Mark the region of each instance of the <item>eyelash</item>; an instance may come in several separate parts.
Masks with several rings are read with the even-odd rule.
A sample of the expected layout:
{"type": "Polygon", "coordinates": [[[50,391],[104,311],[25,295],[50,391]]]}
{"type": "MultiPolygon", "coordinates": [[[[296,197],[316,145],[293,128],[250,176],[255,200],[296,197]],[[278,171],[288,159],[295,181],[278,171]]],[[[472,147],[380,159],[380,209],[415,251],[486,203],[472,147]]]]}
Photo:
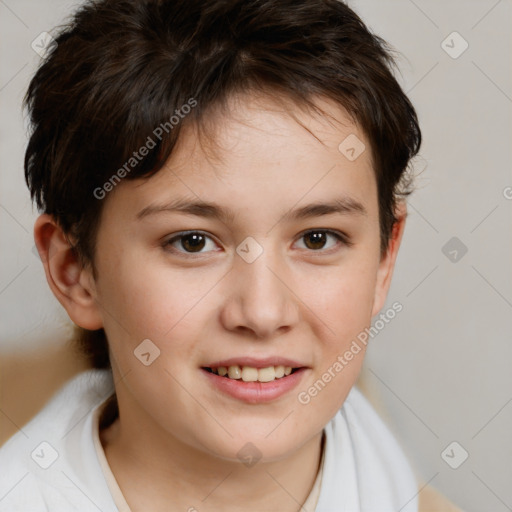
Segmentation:
{"type": "MultiPolygon", "coordinates": [[[[182,232],[165,241],[163,245],[164,249],[169,250],[174,253],[183,254],[187,255],[186,257],[199,257],[205,252],[200,252],[196,253],[178,250],[172,247],[172,243],[180,240],[190,235],[197,234],[203,235],[211,240],[214,240],[207,233],[195,230],[182,232]]],[[[334,236],[343,246],[351,247],[353,243],[346,234],[332,230],[324,229],[311,229],[304,232],[299,236],[299,240],[311,233],[325,233],[334,236]]],[[[308,250],[308,252],[317,253],[325,253],[330,254],[333,248],[325,250],[321,249],[315,250],[308,250]]]]}

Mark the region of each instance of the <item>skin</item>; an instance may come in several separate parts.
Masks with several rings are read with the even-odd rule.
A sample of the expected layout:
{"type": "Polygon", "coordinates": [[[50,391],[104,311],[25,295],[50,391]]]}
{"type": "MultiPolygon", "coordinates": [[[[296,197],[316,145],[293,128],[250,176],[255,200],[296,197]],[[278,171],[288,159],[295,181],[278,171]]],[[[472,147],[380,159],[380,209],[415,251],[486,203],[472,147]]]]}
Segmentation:
{"type": "Polygon", "coordinates": [[[35,224],[35,240],[43,261],[49,285],[74,322],[87,329],[104,328],[108,337],[121,418],[101,435],[107,459],[132,510],[177,510],[222,511],[243,510],[298,511],[312,488],[320,462],[322,429],[340,408],[359,375],[365,352],[364,347],[307,406],[298,402],[298,393],[308,389],[342,355],[382,308],[387,295],[406,219],[405,205],[400,203],[387,255],[380,257],[377,188],[367,138],[340,107],[319,98],[317,103],[338,120],[335,124],[291,105],[252,95],[230,103],[231,115],[213,117],[217,146],[215,155],[200,143],[193,125],[183,131],[178,146],[164,168],[148,180],[123,180],[104,200],[95,256],[97,279],[75,259],[65,236],[51,216],[41,215],[35,224]],[[225,395],[210,385],[200,366],[233,356],[281,356],[293,358],[307,367],[297,388],[266,404],[249,404],[225,395]],[[166,211],[136,219],[139,212],[150,205],[166,202],[177,197],[208,200],[233,210],[234,218],[222,220],[166,211]],[[327,202],[344,194],[363,204],[367,213],[337,213],[296,220],[284,219],[283,214],[314,202],[327,202]],[[352,163],[338,149],[339,143],[354,133],[368,148],[352,163]],[[187,252],[187,239],[168,240],[185,230],[199,230],[208,236],[199,253],[187,252]],[[146,367],[133,354],[143,339],[149,339],[160,349],[160,356],[146,367]],[[235,250],[250,235],[264,251],[253,263],[246,263],[235,250]],[[242,465],[236,453],[250,441],[263,457],[251,468],[242,465]],[[317,246],[303,231],[325,229],[346,234],[353,245],[345,245],[329,233],[317,246]],[[292,110],[308,131],[287,114],[292,110]]]}

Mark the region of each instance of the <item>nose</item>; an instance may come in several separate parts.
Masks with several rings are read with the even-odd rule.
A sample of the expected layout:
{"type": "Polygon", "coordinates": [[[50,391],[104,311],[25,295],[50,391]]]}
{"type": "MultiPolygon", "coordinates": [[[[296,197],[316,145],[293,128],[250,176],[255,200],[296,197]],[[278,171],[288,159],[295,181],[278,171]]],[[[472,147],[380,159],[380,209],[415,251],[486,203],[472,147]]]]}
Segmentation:
{"type": "Polygon", "coordinates": [[[249,263],[238,257],[230,274],[230,280],[227,284],[229,291],[221,313],[221,320],[225,328],[231,331],[251,332],[254,338],[267,339],[290,330],[299,320],[299,301],[292,288],[286,278],[288,274],[284,269],[284,264],[278,264],[272,256],[264,251],[255,261],[249,263]]]}

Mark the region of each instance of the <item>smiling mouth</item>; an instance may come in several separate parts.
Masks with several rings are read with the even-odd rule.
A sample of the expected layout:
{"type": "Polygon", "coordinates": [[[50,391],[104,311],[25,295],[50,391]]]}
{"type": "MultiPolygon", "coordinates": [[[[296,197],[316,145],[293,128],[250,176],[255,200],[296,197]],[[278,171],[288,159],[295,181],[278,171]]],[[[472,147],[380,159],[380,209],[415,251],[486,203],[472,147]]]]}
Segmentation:
{"type": "Polygon", "coordinates": [[[301,369],[288,366],[278,365],[280,366],[270,366],[263,368],[258,368],[247,366],[231,365],[233,366],[207,367],[203,367],[202,369],[210,373],[226,378],[234,380],[240,380],[244,382],[259,382],[263,383],[270,382],[281,379],[290,375],[296,371],[301,369]]]}

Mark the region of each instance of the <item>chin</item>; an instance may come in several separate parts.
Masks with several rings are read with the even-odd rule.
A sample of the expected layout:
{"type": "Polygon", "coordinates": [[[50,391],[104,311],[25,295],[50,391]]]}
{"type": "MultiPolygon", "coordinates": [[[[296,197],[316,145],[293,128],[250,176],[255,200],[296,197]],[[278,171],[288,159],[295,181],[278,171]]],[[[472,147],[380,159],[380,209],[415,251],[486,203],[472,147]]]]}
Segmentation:
{"type": "Polygon", "coordinates": [[[281,460],[285,458],[305,443],[306,439],[298,439],[295,437],[291,437],[289,432],[283,431],[281,436],[272,434],[267,437],[255,431],[253,436],[251,431],[246,429],[238,435],[231,431],[233,438],[227,436],[214,445],[204,442],[203,447],[212,455],[223,460],[233,462],[242,463],[249,467],[258,462],[273,462],[281,460]]]}

